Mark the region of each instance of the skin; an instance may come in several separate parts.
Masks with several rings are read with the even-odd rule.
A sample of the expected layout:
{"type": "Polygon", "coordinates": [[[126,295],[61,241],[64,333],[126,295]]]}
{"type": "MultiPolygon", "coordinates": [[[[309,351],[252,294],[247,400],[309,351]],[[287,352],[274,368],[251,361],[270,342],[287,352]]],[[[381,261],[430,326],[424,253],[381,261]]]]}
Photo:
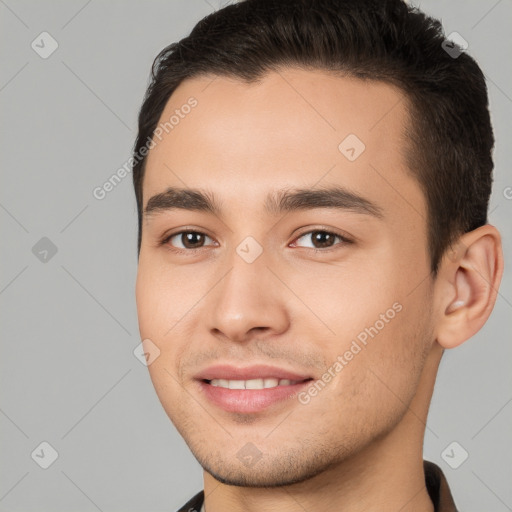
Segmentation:
{"type": "Polygon", "coordinates": [[[222,77],[199,77],[183,82],[169,100],[161,119],[166,120],[193,95],[199,104],[149,152],[143,187],[143,202],[171,187],[206,189],[215,195],[222,208],[221,215],[178,209],[156,211],[144,219],[136,292],[141,339],[150,339],[161,352],[149,367],[151,379],[164,409],[203,468],[207,511],[322,511],[328,509],[348,511],[434,511],[424,484],[422,447],[429,404],[442,351],[457,346],[478,331],[492,310],[502,271],[500,236],[489,224],[462,236],[452,256],[443,258],[437,278],[431,274],[427,242],[427,217],[424,193],[405,165],[406,99],[401,91],[388,84],[331,75],[325,72],[289,68],[267,74],[257,85],[222,77]],[[270,364],[320,379],[326,370],[350,348],[352,341],[397,302],[402,308],[307,405],[291,398],[257,413],[228,413],[206,400],[194,376],[211,364],[270,364]],[[332,185],[341,186],[379,206],[381,217],[348,210],[319,208],[276,215],[265,212],[264,203],[267,192],[288,187],[320,188],[332,185]],[[356,134],[367,149],[351,163],[337,147],[348,134],[356,134]],[[235,250],[247,236],[252,236],[264,250],[253,263],[247,263],[235,250]],[[200,249],[184,248],[181,235],[160,243],[167,236],[189,230],[207,234],[200,249]],[[343,233],[352,243],[336,238],[331,247],[315,250],[314,230],[343,233]],[[262,457],[248,468],[236,455],[248,442],[255,446],[262,457]]]}

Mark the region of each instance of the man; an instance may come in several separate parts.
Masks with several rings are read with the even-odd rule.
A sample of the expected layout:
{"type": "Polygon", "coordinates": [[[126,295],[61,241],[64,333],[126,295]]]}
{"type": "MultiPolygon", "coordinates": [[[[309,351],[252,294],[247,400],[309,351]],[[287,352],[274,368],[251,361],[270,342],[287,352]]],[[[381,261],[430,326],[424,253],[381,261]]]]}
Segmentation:
{"type": "Polygon", "coordinates": [[[154,386],[165,410],[204,470],[204,489],[180,510],[233,511],[456,511],[446,479],[439,468],[421,457],[424,431],[438,366],[445,349],[457,347],[481,329],[493,308],[503,269],[500,235],[486,220],[491,187],[493,138],[483,74],[473,59],[444,37],[439,23],[399,0],[246,0],[219,10],[201,21],[187,38],[164,49],[155,61],[153,79],[141,109],[134,158],[134,182],[139,214],[139,265],[136,294],[140,329],[154,386]]]}

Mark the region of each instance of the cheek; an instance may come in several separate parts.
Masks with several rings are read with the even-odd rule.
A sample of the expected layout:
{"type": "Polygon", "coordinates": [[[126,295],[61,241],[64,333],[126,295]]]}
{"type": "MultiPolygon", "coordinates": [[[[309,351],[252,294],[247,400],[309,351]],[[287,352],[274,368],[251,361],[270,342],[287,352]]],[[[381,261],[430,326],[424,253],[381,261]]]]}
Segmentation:
{"type": "Polygon", "coordinates": [[[158,338],[162,329],[160,324],[161,320],[161,315],[159,310],[159,305],[167,301],[163,288],[156,281],[155,277],[151,272],[147,272],[144,268],[139,265],[136,284],[136,297],[137,311],[140,334],[142,339],[150,338],[151,339],[158,338]]]}
{"type": "Polygon", "coordinates": [[[174,379],[179,380],[179,364],[191,338],[188,329],[187,315],[197,300],[195,288],[190,286],[190,280],[185,279],[179,271],[171,270],[154,259],[146,258],[141,254],[136,283],[136,298],[139,327],[141,340],[149,339],[155,344],[159,351],[159,355],[148,367],[149,372],[156,391],[162,401],[167,393],[172,397],[176,397],[180,387],[174,379]]]}
{"type": "MultiPolygon", "coordinates": [[[[382,331],[380,316],[391,310],[385,319],[386,328],[397,314],[392,305],[399,301],[400,294],[397,284],[383,267],[372,264],[356,269],[352,267],[328,268],[320,272],[305,272],[300,278],[295,277],[293,287],[297,295],[302,298],[312,311],[330,332],[332,341],[352,339],[378,322],[378,326],[382,331]]],[[[312,325],[315,319],[312,315],[307,315],[312,325]]]]}
{"type": "Polygon", "coordinates": [[[181,275],[180,271],[170,270],[167,265],[162,265],[158,260],[140,257],[136,283],[136,301],[140,333],[143,338],[155,338],[156,342],[168,337],[174,327],[190,307],[190,303],[193,298],[190,292],[190,285],[181,275]]]}
{"type": "Polygon", "coordinates": [[[365,413],[369,420],[379,422],[378,418],[391,418],[410,403],[416,390],[426,356],[433,340],[428,291],[422,286],[411,295],[403,285],[403,280],[390,271],[387,275],[381,267],[378,275],[369,270],[361,279],[346,277],[346,279],[322,284],[312,298],[319,308],[319,315],[335,334],[322,340],[317,348],[323,350],[328,370],[337,375],[330,382],[331,393],[327,393],[332,407],[365,408],[370,404],[365,413]]]}

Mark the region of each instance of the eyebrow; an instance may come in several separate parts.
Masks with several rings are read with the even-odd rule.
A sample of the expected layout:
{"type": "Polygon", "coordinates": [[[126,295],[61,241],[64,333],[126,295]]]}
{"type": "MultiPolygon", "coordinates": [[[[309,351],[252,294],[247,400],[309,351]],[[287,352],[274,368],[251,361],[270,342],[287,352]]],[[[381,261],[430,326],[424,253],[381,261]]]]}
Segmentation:
{"type": "MultiPolygon", "coordinates": [[[[369,200],[340,186],[331,186],[317,189],[292,188],[277,190],[268,194],[264,203],[265,209],[268,214],[275,215],[296,211],[321,208],[328,209],[339,209],[372,216],[378,218],[383,218],[382,208],[369,200]]],[[[166,190],[151,197],[148,201],[144,211],[145,218],[164,211],[179,209],[210,213],[222,217],[222,205],[211,191],[198,189],[170,187],[166,190]]]]}

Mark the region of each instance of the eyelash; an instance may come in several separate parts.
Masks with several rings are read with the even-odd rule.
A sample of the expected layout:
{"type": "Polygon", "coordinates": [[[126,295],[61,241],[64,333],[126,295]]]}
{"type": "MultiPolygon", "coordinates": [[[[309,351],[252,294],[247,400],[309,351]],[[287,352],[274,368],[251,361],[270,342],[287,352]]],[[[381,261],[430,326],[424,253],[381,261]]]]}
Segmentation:
{"type": "MultiPolygon", "coordinates": [[[[208,234],[195,230],[190,230],[184,230],[167,235],[161,240],[160,245],[164,245],[168,247],[169,250],[179,253],[191,253],[206,248],[204,247],[183,249],[174,247],[169,244],[169,241],[174,237],[180,235],[192,233],[194,234],[203,235],[210,238],[208,234]]],[[[330,235],[333,235],[341,240],[342,245],[351,244],[355,242],[343,234],[335,231],[316,228],[302,233],[297,236],[292,243],[293,243],[302,238],[306,235],[310,235],[314,233],[322,233],[330,235]]],[[[336,245],[340,245],[340,244],[335,244],[335,245],[324,249],[312,248],[304,247],[317,253],[323,253],[330,252],[337,249],[336,245]]]]}

